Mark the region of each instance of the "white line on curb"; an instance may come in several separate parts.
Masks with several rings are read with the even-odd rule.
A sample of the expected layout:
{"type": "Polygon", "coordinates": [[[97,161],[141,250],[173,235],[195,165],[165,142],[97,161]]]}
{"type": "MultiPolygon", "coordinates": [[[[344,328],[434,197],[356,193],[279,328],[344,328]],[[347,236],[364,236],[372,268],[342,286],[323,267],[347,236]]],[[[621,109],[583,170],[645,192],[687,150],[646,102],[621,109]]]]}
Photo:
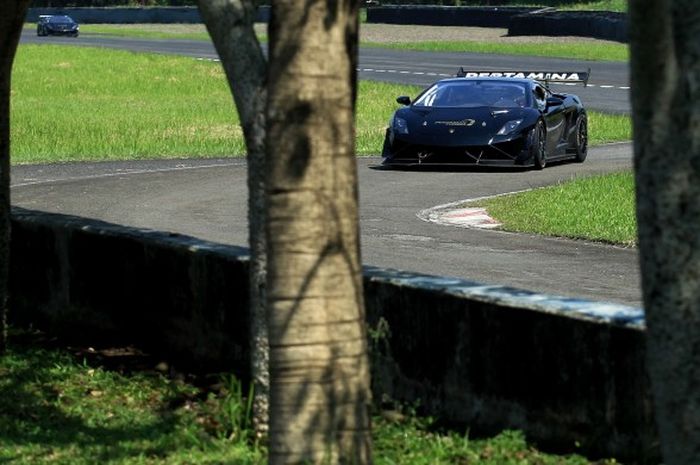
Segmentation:
{"type": "Polygon", "coordinates": [[[530,191],[531,189],[522,190],[456,201],[422,210],[415,215],[419,218],[424,221],[442,225],[466,228],[493,229],[502,225],[490,217],[484,208],[474,207],[462,207],[463,205],[483,200],[530,191]]]}

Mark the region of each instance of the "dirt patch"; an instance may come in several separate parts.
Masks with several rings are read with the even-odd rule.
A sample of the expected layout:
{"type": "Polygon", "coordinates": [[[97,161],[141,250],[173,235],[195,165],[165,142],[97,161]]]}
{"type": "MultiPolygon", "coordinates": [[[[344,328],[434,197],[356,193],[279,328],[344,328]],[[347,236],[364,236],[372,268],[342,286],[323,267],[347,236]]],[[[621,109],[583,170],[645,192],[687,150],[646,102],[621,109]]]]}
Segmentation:
{"type": "Polygon", "coordinates": [[[437,41],[471,41],[512,44],[551,42],[588,42],[618,44],[618,42],[581,37],[565,36],[561,37],[541,36],[508,36],[508,30],[503,28],[464,27],[456,26],[424,26],[363,23],[360,28],[360,40],[365,42],[384,43],[395,43],[437,41]]]}
{"type": "MultiPolygon", "coordinates": [[[[592,42],[618,44],[618,42],[608,41],[582,37],[566,36],[553,37],[549,36],[508,36],[508,30],[504,28],[448,26],[424,26],[366,23],[362,23],[360,27],[360,40],[364,42],[379,43],[397,43],[439,41],[471,41],[512,44],[552,42],[592,42]]],[[[123,25],[109,25],[109,28],[118,29],[180,34],[206,34],[206,27],[201,24],[125,24],[123,25]]],[[[255,23],[255,32],[260,35],[267,35],[267,24],[261,23],[255,23]]]]}

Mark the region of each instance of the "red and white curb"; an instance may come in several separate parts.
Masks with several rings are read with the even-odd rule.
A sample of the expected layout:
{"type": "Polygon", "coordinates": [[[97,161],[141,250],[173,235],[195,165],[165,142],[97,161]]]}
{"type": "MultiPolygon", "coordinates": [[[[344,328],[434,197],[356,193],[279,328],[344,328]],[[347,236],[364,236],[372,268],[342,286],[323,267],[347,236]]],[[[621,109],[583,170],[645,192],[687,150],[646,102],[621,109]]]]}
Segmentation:
{"type": "Polygon", "coordinates": [[[486,209],[476,207],[474,208],[462,208],[454,210],[450,210],[443,212],[437,212],[437,215],[431,216],[430,221],[441,224],[472,228],[479,228],[490,229],[498,227],[502,225],[488,215],[486,209]]]}
{"type": "Polygon", "coordinates": [[[464,206],[471,203],[497,197],[525,192],[532,189],[523,190],[476,198],[462,200],[429,208],[421,211],[415,215],[421,220],[447,226],[452,226],[464,228],[491,229],[496,229],[502,225],[489,215],[486,209],[482,207],[470,207],[464,206]]]}

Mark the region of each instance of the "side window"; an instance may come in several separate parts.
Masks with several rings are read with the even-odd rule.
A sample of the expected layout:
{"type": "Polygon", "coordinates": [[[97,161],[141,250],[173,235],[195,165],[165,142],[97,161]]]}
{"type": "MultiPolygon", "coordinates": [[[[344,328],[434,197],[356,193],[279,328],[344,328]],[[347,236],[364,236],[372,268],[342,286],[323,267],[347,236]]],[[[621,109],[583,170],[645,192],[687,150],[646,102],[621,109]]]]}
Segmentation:
{"type": "Polygon", "coordinates": [[[537,85],[533,87],[533,92],[536,103],[538,107],[545,107],[546,105],[546,92],[544,88],[538,85],[537,85]]]}

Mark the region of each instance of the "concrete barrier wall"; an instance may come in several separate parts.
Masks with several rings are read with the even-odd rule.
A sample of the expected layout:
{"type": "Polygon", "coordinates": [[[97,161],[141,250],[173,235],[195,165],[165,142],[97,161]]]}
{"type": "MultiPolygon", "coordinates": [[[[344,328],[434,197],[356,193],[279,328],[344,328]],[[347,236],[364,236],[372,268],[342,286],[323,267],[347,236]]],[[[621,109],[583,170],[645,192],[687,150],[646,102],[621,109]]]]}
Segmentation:
{"type": "MultiPolygon", "coordinates": [[[[375,268],[365,268],[364,281],[375,399],[385,402],[419,404],[419,412],[436,416],[452,424],[468,426],[472,434],[496,432],[506,428],[519,428],[540,444],[564,450],[652,463],[659,458],[645,363],[644,321],[641,309],[546,296],[514,289],[375,268]]],[[[200,369],[233,371],[244,380],[248,380],[247,250],[160,232],[130,228],[74,217],[14,209],[12,224],[11,291],[11,321],[17,325],[31,324],[89,344],[130,343],[177,359],[176,364],[195,364],[200,369]]]]}
{"type": "Polygon", "coordinates": [[[627,15],[623,13],[596,11],[557,11],[552,8],[484,7],[428,6],[415,5],[408,6],[387,5],[380,7],[370,7],[367,11],[367,22],[374,23],[454,26],[467,26],[508,28],[508,35],[576,36],[589,37],[623,42],[627,42],[627,15]]]}
{"type": "Polygon", "coordinates": [[[501,7],[465,7],[443,6],[419,6],[415,5],[402,6],[369,7],[367,11],[367,23],[406,24],[448,26],[470,26],[507,28],[511,17],[538,10],[535,8],[501,7]]]}
{"type": "MultiPolygon", "coordinates": [[[[163,7],[133,8],[125,7],[103,8],[81,8],[77,7],[67,8],[30,8],[27,15],[26,22],[36,22],[40,14],[62,15],[69,15],[79,23],[112,23],[119,24],[142,23],[202,23],[198,9],[194,7],[163,7]]],[[[268,6],[262,6],[258,8],[256,22],[268,22],[270,11],[268,6]]]]}
{"type": "Polygon", "coordinates": [[[247,250],[199,241],[191,238],[153,231],[137,230],[74,217],[13,210],[11,260],[11,304],[13,321],[19,325],[36,324],[69,338],[76,338],[92,344],[135,343],[151,351],[168,354],[186,364],[214,370],[233,369],[244,378],[248,377],[247,306],[247,250]]]}

